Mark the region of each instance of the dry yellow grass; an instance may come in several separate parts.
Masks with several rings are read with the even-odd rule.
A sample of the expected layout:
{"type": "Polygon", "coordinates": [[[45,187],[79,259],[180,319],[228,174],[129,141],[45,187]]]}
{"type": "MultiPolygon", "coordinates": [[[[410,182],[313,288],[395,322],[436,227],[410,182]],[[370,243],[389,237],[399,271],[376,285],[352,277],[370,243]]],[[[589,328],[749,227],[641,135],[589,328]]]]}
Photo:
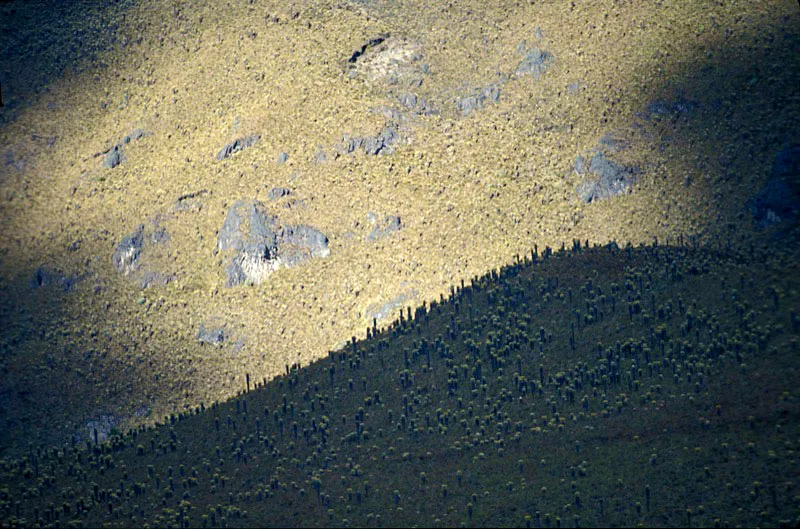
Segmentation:
{"type": "MultiPolygon", "coordinates": [[[[65,439],[91,417],[109,412],[136,422],[131,411],[144,404],[157,416],[232,395],[243,387],[245,374],[270,378],[295,361],[306,365],[352,335],[364,335],[367,308],[408,292],[417,293],[406,305],[437,298],[454,284],[509,262],[535,245],[557,247],[574,239],[639,243],[698,233],[706,243],[747,229],[738,215],[748,197],[739,191],[767,178],[774,152],[751,160],[746,181],[724,181],[714,165],[722,139],[735,137],[719,123],[699,120],[678,137],[671,123],[650,124],[650,137],[630,130],[636,113],[652,102],[694,88],[693,98],[705,98],[710,87],[724,95],[726,86],[693,86],[694,78],[706,62],[724,70],[724,59],[748,48],[752,39],[798,20],[794,3],[741,2],[719,8],[704,2],[509,2],[292,2],[146,2],[116,16],[120,34],[132,44],[101,56],[79,74],[65,73],[36,102],[0,129],[0,142],[26,163],[24,171],[2,166],[1,283],[9,322],[25,321],[18,308],[24,307],[47,332],[8,346],[2,384],[11,391],[30,391],[29,401],[14,396],[3,446],[40,435],[20,420],[28,416],[37,429],[54,422],[65,429],[53,435],[65,439]],[[277,271],[259,286],[223,287],[228,256],[215,255],[216,235],[231,204],[241,198],[258,198],[285,223],[307,223],[329,235],[331,256],[277,271]],[[615,159],[647,166],[631,194],[587,206],[576,196],[572,159],[593,149],[605,133],[628,134],[631,145],[615,159]],[[435,116],[409,116],[400,124],[403,141],[390,156],[332,155],[343,135],[372,135],[386,124],[381,108],[400,108],[396,98],[409,89],[390,84],[385,74],[395,68],[402,81],[414,74],[408,58],[417,51],[430,69],[415,92],[441,111],[435,116]],[[172,284],[141,291],[135,281],[117,275],[110,258],[116,244],[140,224],[156,221],[170,233],[170,242],[143,253],[142,268],[177,274],[172,284]],[[554,63],[539,80],[513,76],[501,86],[501,100],[463,118],[456,113],[456,98],[514,71],[522,56],[515,50],[522,39],[554,54],[554,63]],[[30,291],[26,281],[40,264],[87,276],[69,295],[30,291]],[[138,126],[153,134],[124,146],[127,162],[109,171],[94,153],[108,149],[138,126]],[[392,236],[367,243],[367,213],[400,215],[404,227],[392,236]],[[361,62],[352,77],[346,61],[364,42],[389,33],[389,54],[361,62]],[[225,325],[233,338],[221,348],[196,343],[199,325],[211,320],[225,325]],[[262,135],[258,144],[220,163],[212,158],[226,142],[250,133],[262,135]],[[200,212],[174,212],[178,195],[207,189],[200,212]],[[265,197],[273,186],[286,186],[303,205],[289,209],[265,197]],[[323,164],[312,161],[319,144],[329,157],[323,164]],[[30,135],[59,138],[49,149],[30,135]],[[663,135],[673,135],[672,148],[658,150],[663,135]],[[275,164],[282,150],[290,154],[287,164],[275,164]],[[567,86],[579,80],[579,93],[568,93],[567,86]],[[76,252],[66,250],[78,238],[82,243],[76,252]],[[241,351],[231,347],[242,337],[241,351]]],[[[17,323],[9,323],[4,337],[9,345],[17,323]]]]}

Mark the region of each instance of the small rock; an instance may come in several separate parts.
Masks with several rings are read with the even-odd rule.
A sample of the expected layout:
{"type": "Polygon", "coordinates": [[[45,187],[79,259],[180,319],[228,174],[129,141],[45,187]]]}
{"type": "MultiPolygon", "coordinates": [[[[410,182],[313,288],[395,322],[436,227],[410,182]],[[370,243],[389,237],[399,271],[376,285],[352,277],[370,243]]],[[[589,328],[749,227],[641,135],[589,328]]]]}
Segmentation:
{"type": "Polygon", "coordinates": [[[104,168],[111,169],[121,164],[124,160],[122,155],[120,146],[118,145],[112,148],[108,153],[105,158],[103,164],[104,168]]]}
{"type": "Polygon", "coordinates": [[[170,238],[169,234],[164,227],[157,227],[151,235],[150,239],[153,244],[160,244],[168,242],[170,238]]]}
{"type": "Polygon", "coordinates": [[[260,135],[249,135],[235,140],[231,143],[226,144],[217,154],[215,158],[218,162],[225,159],[240,151],[250,147],[257,143],[260,138],[260,135]]]}
{"type": "Polygon", "coordinates": [[[291,194],[291,190],[287,188],[281,187],[274,187],[269,191],[267,195],[268,199],[274,201],[291,194]]]}
{"type": "Polygon", "coordinates": [[[110,169],[115,167],[126,161],[126,159],[122,151],[122,147],[133,140],[137,140],[149,134],[145,130],[137,128],[128,135],[127,135],[118,143],[107,152],[103,164],[105,168],[110,169]]]}
{"type": "Polygon", "coordinates": [[[400,98],[400,103],[405,107],[409,109],[413,109],[417,104],[417,96],[412,93],[404,93],[400,98]]]}
{"type": "Polygon", "coordinates": [[[496,103],[499,101],[500,93],[500,86],[496,83],[494,83],[480,90],[477,94],[458,100],[456,104],[457,110],[464,116],[468,116],[475,110],[481,109],[489,103],[496,103]]]}
{"type": "Polygon", "coordinates": [[[288,161],[289,157],[288,153],[284,152],[282,152],[278,155],[277,159],[277,163],[278,165],[282,165],[288,161]]]}
{"type": "Polygon", "coordinates": [[[402,226],[401,220],[399,216],[394,215],[390,216],[387,216],[371,230],[367,237],[367,241],[372,241],[389,236],[393,233],[400,230],[402,226]]]}
{"type": "Polygon", "coordinates": [[[132,233],[123,238],[113,253],[112,260],[114,265],[118,272],[124,275],[128,275],[138,268],[138,262],[142,249],[144,241],[144,225],[142,224],[132,233]]]}
{"type": "Polygon", "coordinates": [[[198,191],[185,194],[180,196],[176,199],[174,207],[175,211],[200,211],[204,205],[200,198],[210,193],[204,189],[198,191]]]}
{"type": "Polygon", "coordinates": [[[227,338],[227,337],[224,327],[207,328],[201,323],[196,338],[199,343],[213,345],[218,347],[223,345],[227,338]]]}
{"type": "Polygon", "coordinates": [[[146,132],[142,129],[137,128],[128,135],[124,137],[122,143],[126,144],[133,140],[137,140],[145,136],[146,132]]]}
{"type": "Polygon", "coordinates": [[[327,257],[331,254],[328,245],[328,238],[320,231],[310,226],[304,225],[298,225],[296,226],[286,226],[281,229],[279,237],[279,248],[278,255],[283,258],[285,265],[289,266],[309,257],[327,257]],[[303,257],[300,260],[290,259],[286,248],[287,244],[293,246],[302,250],[303,257]]]}
{"type": "Polygon", "coordinates": [[[392,122],[383,128],[376,136],[364,137],[351,137],[347,135],[343,137],[342,142],[335,149],[342,154],[350,154],[358,150],[363,150],[365,154],[371,155],[386,154],[392,154],[395,144],[399,138],[396,127],[392,122]]]}

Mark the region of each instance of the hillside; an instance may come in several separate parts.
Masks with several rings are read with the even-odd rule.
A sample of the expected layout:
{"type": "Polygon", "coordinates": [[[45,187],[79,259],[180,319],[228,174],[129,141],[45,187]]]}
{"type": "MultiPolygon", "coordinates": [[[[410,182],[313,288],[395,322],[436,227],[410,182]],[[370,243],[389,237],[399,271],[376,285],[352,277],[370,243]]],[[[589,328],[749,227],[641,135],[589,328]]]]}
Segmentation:
{"type": "Polygon", "coordinates": [[[797,270],[800,193],[800,4],[791,0],[586,2],[365,0],[99,1],[12,0],[0,3],[0,456],[7,492],[0,492],[0,525],[10,525],[326,525],[561,525],[797,524],[796,468],[797,270]]]}
{"type": "Polygon", "coordinates": [[[29,452],[19,459],[2,461],[0,517],[10,527],[51,525],[193,527],[332,526],[336,527],[427,526],[794,526],[800,521],[796,492],[799,398],[796,372],[798,317],[797,253],[739,253],[670,247],[588,248],[577,245],[570,251],[535,255],[456,289],[450,297],[402,316],[388,328],[308,366],[285,366],[285,374],[265,384],[252,379],[234,400],[167,417],[160,426],[113,434],[109,440],[29,452]]]}

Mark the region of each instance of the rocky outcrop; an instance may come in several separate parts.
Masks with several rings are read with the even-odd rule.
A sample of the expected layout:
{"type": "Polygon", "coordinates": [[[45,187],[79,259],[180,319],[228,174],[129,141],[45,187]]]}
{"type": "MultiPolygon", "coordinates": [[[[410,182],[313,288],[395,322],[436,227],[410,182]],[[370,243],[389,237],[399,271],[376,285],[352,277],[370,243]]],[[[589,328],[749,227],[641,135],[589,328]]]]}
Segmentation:
{"type": "Polygon", "coordinates": [[[125,236],[117,246],[112,256],[112,261],[117,271],[124,275],[129,275],[133,272],[138,269],[138,263],[144,243],[144,225],[140,224],[134,232],[125,236]]]}
{"type": "Polygon", "coordinates": [[[490,103],[498,103],[500,95],[500,88],[498,83],[494,83],[481,89],[475,94],[462,98],[458,99],[456,103],[457,110],[464,116],[470,115],[473,111],[481,109],[490,103]]]}
{"type": "Polygon", "coordinates": [[[167,243],[170,237],[166,229],[156,224],[151,231],[146,230],[145,225],[141,223],[133,232],[123,237],[115,249],[112,256],[112,262],[115,268],[120,274],[137,278],[140,288],[144,289],[157,285],[166,285],[174,279],[176,275],[142,269],[140,265],[140,258],[145,251],[167,243]]]}
{"type": "Polygon", "coordinates": [[[367,155],[390,154],[394,151],[394,146],[398,139],[397,127],[391,122],[375,135],[363,137],[346,135],[342,138],[342,142],[335,149],[341,154],[351,154],[358,150],[362,151],[367,155]]]}
{"type": "Polygon", "coordinates": [[[251,135],[239,138],[230,143],[226,144],[215,156],[215,160],[220,161],[225,159],[240,151],[241,151],[254,145],[259,141],[261,135],[251,135]]]}
{"type": "Polygon", "coordinates": [[[322,232],[310,226],[304,225],[282,225],[275,216],[268,214],[261,202],[254,200],[238,200],[229,210],[223,225],[218,234],[217,250],[224,252],[232,252],[233,254],[226,269],[226,286],[233,286],[243,283],[259,283],[280,267],[290,267],[312,258],[323,258],[329,256],[328,239],[322,232]]]}
{"type": "Polygon", "coordinates": [[[633,167],[624,166],[606,157],[602,151],[596,151],[588,163],[580,156],[575,159],[574,170],[583,177],[576,190],[581,199],[587,203],[610,198],[627,192],[634,182],[638,170],[633,167]]]}

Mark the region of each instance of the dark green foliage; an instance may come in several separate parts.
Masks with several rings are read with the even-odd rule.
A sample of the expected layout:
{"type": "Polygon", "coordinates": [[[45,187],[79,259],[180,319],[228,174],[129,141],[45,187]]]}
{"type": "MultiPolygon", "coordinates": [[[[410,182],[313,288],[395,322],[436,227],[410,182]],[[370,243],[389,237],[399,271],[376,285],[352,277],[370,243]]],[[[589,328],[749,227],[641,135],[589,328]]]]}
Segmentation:
{"type": "Polygon", "coordinates": [[[0,525],[228,527],[249,526],[385,526],[438,525],[554,527],[657,525],[796,525],[800,519],[795,490],[797,435],[796,332],[797,276],[779,273],[788,266],[780,254],[740,255],[660,245],[624,251],[575,245],[571,252],[534,251],[531,258],[452,289],[451,297],[413,311],[406,309],[389,329],[370,328],[368,341],[357,342],[308,367],[286,366],[286,374],[271,382],[246,386],[238,399],[167,417],[162,425],[58,450],[32,449],[19,460],[0,461],[0,525]]]}

